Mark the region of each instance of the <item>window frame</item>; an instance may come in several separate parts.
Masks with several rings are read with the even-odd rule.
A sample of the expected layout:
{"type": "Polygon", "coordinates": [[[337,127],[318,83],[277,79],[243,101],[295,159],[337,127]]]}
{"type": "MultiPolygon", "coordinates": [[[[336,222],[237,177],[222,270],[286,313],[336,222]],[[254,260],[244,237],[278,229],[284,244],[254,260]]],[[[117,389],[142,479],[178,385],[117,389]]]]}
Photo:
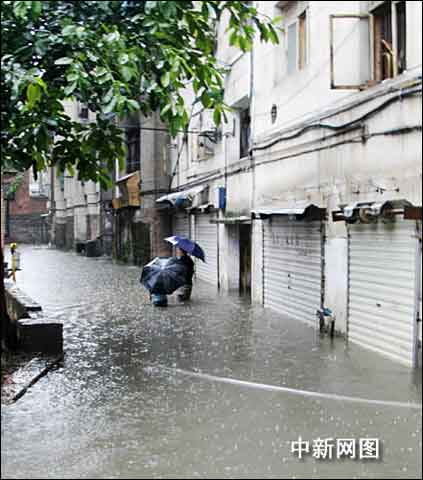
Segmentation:
{"type": "Polygon", "coordinates": [[[125,129],[125,144],[127,148],[127,152],[125,162],[125,167],[126,175],[140,170],[141,164],[141,134],[139,125],[134,125],[125,129]],[[135,151],[132,147],[136,144],[135,151]],[[135,159],[132,157],[136,157],[135,159]]]}
{"type": "Polygon", "coordinates": [[[407,47],[407,9],[405,0],[397,0],[393,1],[387,1],[377,2],[369,12],[364,14],[333,14],[329,15],[330,25],[330,89],[353,89],[364,90],[387,79],[396,77],[402,73],[407,69],[407,61],[406,57],[407,47]],[[360,84],[335,84],[335,60],[334,37],[334,21],[341,18],[351,18],[364,19],[369,22],[370,72],[370,77],[367,82],[360,84]],[[376,16],[375,12],[384,7],[390,8],[390,15],[392,43],[391,47],[392,53],[392,76],[387,76],[383,77],[380,73],[378,63],[378,52],[376,49],[376,16]],[[398,57],[399,40],[398,7],[401,3],[405,6],[404,19],[405,17],[404,46],[405,56],[403,68],[399,72],[398,57]]]}
{"type": "Polygon", "coordinates": [[[286,25],[286,71],[287,75],[292,75],[306,68],[309,63],[310,50],[309,45],[310,45],[309,38],[309,7],[307,6],[301,10],[296,14],[294,19],[286,25]],[[294,61],[295,67],[290,70],[289,53],[291,50],[289,42],[289,29],[294,26],[295,24],[295,59],[294,61]]]}
{"type": "Polygon", "coordinates": [[[249,154],[250,143],[251,127],[251,115],[250,106],[247,107],[239,110],[239,159],[248,158],[249,154]],[[245,140],[245,145],[243,144],[245,140]],[[247,120],[248,118],[248,124],[247,120]]]}

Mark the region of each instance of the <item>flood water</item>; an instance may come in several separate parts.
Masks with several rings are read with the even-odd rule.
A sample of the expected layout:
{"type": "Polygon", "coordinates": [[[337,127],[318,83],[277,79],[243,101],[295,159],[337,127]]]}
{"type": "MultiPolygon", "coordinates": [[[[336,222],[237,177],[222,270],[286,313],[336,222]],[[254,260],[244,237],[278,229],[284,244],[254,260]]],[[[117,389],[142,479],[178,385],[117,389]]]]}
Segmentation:
{"type": "Polygon", "coordinates": [[[62,368],[47,375],[15,404],[1,407],[1,478],[411,478],[421,478],[421,370],[413,371],[373,353],[350,345],[347,349],[343,340],[317,336],[313,328],[256,306],[234,295],[219,294],[205,283],[195,283],[191,304],[179,305],[171,297],[168,309],[152,307],[139,282],[140,268],[112,264],[107,258],[92,259],[41,247],[25,247],[22,251],[23,271],[18,274],[18,285],[43,306],[44,312],[64,323],[65,360],[62,368]],[[300,437],[311,442],[318,438],[377,438],[380,442],[380,460],[336,459],[314,459],[311,452],[301,461],[291,451],[291,442],[300,437]],[[267,386],[283,387],[293,390],[273,389],[267,386]],[[315,397],[307,392],[328,394],[315,397]]]}

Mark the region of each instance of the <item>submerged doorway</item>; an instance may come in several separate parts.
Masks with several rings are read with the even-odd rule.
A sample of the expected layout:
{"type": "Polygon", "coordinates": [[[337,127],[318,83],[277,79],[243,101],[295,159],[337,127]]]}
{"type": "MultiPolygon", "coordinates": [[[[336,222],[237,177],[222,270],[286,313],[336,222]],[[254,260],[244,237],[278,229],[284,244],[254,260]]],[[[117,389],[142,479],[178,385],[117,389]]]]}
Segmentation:
{"type": "Polygon", "coordinates": [[[239,258],[240,262],[239,269],[239,289],[240,295],[244,295],[246,296],[251,294],[251,224],[239,224],[239,258]]]}

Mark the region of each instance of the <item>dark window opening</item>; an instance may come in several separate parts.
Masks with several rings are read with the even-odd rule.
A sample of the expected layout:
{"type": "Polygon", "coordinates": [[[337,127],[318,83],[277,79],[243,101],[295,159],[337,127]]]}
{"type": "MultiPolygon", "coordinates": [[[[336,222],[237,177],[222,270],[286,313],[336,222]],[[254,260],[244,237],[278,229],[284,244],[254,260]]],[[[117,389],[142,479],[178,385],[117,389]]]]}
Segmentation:
{"type": "Polygon", "coordinates": [[[396,4],[397,28],[397,43],[396,47],[397,51],[397,62],[398,74],[400,74],[406,70],[406,2],[404,1],[396,4]]]}
{"type": "Polygon", "coordinates": [[[394,76],[394,56],[392,38],[392,25],[391,2],[386,2],[374,11],[374,47],[375,69],[375,81],[381,81],[394,76]]]}
{"type": "Polygon", "coordinates": [[[249,152],[250,130],[250,121],[251,123],[249,107],[246,109],[241,111],[240,114],[240,158],[248,157],[249,152]]]}
{"type": "Polygon", "coordinates": [[[140,169],[140,130],[139,125],[135,127],[127,128],[125,136],[126,136],[127,155],[126,156],[126,174],[132,173],[140,169]]]}
{"type": "Polygon", "coordinates": [[[89,116],[89,110],[87,106],[83,105],[81,105],[79,109],[79,113],[78,115],[80,119],[84,120],[88,120],[89,116]]]}

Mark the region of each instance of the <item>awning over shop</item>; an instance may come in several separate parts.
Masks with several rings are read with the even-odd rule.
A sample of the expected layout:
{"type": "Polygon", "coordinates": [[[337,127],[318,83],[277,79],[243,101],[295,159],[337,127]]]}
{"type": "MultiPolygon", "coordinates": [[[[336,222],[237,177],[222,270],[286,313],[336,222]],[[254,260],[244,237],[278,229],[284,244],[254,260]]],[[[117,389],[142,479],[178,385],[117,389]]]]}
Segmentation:
{"type": "Polygon", "coordinates": [[[189,213],[207,213],[210,211],[215,210],[215,207],[213,203],[206,203],[201,205],[193,207],[187,209],[189,213]]]}
{"type": "Polygon", "coordinates": [[[281,215],[294,216],[298,220],[308,219],[315,220],[319,220],[324,218],[327,210],[309,202],[298,202],[294,204],[277,206],[261,207],[252,210],[252,218],[267,218],[273,215],[281,215]]]}
{"type": "Polygon", "coordinates": [[[196,196],[200,194],[209,187],[206,185],[201,185],[193,188],[165,195],[157,199],[155,203],[167,203],[171,206],[180,207],[186,207],[191,206],[196,196]]]}
{"type": "Polygon", "coordinates": [[[412,203],[405,199],[396,199],[382,202],[355,202],[351,204],[342,206],[340,210],[332,212],[333,221],[345,221],[348,223],[354,223],[358,221],[364,223],[368,223],[375,220],[379,217],[387,219],[392,218],[396,215],[402,214],[405,219],[421,219],[422,215],[421,211],[422,211],[421,207],[416,207],[412,205],[412,203]]]}
{"type": "Polygon", "coordinates": [[[228,217],[217,219],[215,219],[211,220],[211,223],[223,224],[227,224],[231,225],[234,224],[247,223],[251,223],[251,217],[245,216],[241,216],[237,217],[228,217]]]}
{"type": "Polygon", "coordinates": [[[121,195],[119,198],[115,198],[112,202],[114,209],[119,209],[125,207],[140,207],[140,175],[139,171],[135,171],[116,180],[115,182],[119,189],[121,195]]]}

